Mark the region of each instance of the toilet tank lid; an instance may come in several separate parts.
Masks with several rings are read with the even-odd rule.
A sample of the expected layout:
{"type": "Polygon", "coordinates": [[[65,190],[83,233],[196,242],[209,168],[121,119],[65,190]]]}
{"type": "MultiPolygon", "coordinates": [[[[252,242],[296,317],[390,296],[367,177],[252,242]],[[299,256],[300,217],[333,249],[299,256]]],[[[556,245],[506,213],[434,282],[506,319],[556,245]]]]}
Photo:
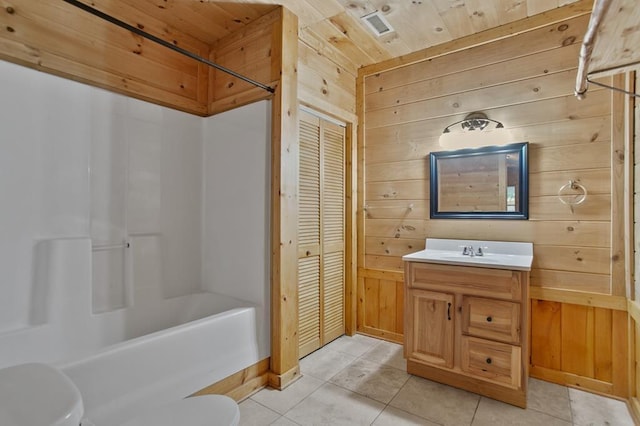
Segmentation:
{"type": "Polygon", "coordinates": [[[58,369],[49,365],[40,363],[27,363],[0,369],[0,424],[16,426],[37,425],[53,425],[57,426],[78,425],[83,415],[83,406],[80,392],[73,382],[62,372],[58,369]]]}

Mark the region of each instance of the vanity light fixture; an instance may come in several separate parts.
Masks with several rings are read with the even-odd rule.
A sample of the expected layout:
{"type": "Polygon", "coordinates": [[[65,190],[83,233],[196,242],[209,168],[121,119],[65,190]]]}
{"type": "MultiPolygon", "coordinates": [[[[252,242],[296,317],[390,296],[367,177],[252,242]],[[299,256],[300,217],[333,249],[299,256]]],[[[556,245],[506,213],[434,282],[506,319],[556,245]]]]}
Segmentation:
{"type": "Polygon", "coordinates": [[[510,132],[505,128],[501,122],[490,119],[483,112],[472,112],[466,116],[464,120],[452,124],[446,127],[439,139],[440,146],[450,149],[471,148],[490,145],[503,145],[512,142],[510,132]]]}

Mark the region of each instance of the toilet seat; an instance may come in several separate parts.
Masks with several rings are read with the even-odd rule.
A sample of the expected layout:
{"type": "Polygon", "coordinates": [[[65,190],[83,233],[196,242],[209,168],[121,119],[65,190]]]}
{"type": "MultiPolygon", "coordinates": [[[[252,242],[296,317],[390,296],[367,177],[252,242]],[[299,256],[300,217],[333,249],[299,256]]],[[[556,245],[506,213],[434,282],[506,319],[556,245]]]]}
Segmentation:
{"type": "Polygon", "coordinates": [[[188,426],[236,426],[239,422],[240,415],[238,406],[234,400],[226,396],[220,395],[204,395],[171,402],[154,408],[132,418],[125,422],[120,426],[188,426]]]}
{"type": "MultiPolygon", "coordinates": [[[[82,419],[84,409],[80,392],[73,382],[60,370],[47,364],[29,363],[0,369],[0,426],[77,426],[82,423],[88,426],[92,424],[88,419],[82,419]]],[[[144,411],[127,420],[122,426],[237,426],[240,418],[239,407],[233,399],[222,395],[205,395],[170,402],[144,411]]]]}
{"type": "Polygon", "coordinates": [[[48,365],[39,363],[28,363],[0,369],[0,425],[7,426],[23,425],[38,426],[77,426],[80,422],[83,411],[82,399],[78,390],[71,380],[57,369],[48,365]]]}

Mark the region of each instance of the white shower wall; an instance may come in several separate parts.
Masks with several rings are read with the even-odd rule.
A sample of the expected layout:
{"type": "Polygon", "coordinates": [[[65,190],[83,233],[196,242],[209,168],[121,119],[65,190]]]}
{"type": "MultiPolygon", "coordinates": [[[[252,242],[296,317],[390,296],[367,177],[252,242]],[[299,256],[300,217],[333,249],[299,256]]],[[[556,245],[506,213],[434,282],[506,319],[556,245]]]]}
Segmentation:
{"type": "Polygon", "coordinates": [[[204,289],[255,303],[258,307],[257,312],[262,329],[256,333],[259,347],[268,349],[270,345],[270,248],[271,140],[270,123],[271,102],[262,101],[220,114],[206,119],[204,127],[204,157],[203,276],[204,289]]]}
{"type": "Polygon", "coordinates": [[[31,322],[30,304],[32,295],[33,255],[35,239],[83,236],[89,235],[89,173],[88,169],[90,130],[90,91],[88,87],[61,81],[53,84],[51,77],[0,61],[0,201],[3,205],[0,209],[0,330],[9,330],[25,326],[31,322]]]}
{"type": "Polygon", "coordinates": [[[90,238],[95,246],[131,243],[130,254],[123,248],[94,253],[94,276],[105,281],[94,288],[94,301],[102,311],[117,307],[121,301],[149,290],[168,298],[199,291],[202,286],[202,161],[203,119],[11,64],[0,60],[0,284],[0,332],[18,329],[46,321],[46,314],[33,311],[34,306],[42,309],[47,290],[36,282],[35,266],[38,240],[63,238],[90,238]],[[104,278],[118,268],[133,287],[128,290],[114,280],[104,278]]]}
{"type": "Polygon", "coordinates": [[[204,208],[205,214],[203,222],[203,278],[207,290],[221,293],[259,304],[265,303],[270,275],[270,177],[270,102],[263,101],[207,118],[204,129],[204,208]]]}

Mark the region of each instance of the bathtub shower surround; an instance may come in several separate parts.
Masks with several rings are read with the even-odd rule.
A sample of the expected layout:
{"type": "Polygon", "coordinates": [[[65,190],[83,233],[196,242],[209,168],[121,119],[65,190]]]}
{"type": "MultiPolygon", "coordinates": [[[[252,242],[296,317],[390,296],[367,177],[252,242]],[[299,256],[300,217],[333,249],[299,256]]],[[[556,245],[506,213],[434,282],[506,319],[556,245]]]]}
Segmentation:
{"type": "MultiPolygon", "coordinates": [[[[105,355],[144,347],[156,339],[154,332],[175,336],[195,333],[186,323],[204,331],[199,322],[219,317],[224,310],[241,321],[237,325],[223,321],[197,339],[210,342],[236,341],[242,353],[224,347],[232,360],[208,346],[210,364],[188,361],[199,346],[171,355],[180,376],[200,379],[175,389],[192,392],[269,356],[269,260],[270,104],[264,101],[209,118],[197,117],[0,61],[3,91],[0,101],[0,195],[3,203],[0,225],[0,368],[26,362],[44,362],[62,365],[86,394],[101,394],[103,385],[112,392],[149,394],[158,385],[149,381],[153,375],[162,375],[162,369],[148,363],[154,356],[145,349],[125,362],[127,366],[143,365],[154,368],[135,385],[124,379],[121,385],[109,382],[110,368],[120,369],[123,361],[109,361],[105,355]],[[233,330],[233,339],[224,333],[233,330]]],[[[90,399],[89,413],[100,411],[100,401],[90,399]]]]}
{"type": "MultiPolygon", "coordinates": [[[[97,426],[118,425],[139,413],[170,402],[179,400],[254,363],[261,355],[257,337],[256,316],[257,309],[249,304],[225,296],[202,293],[174,298],[164,305],[153,307],[155,311],[165,309],[178,315],[175,321],[185,321],[179,325],[109,346],[87,357],[61,365],[62,371],[71,378],[82,394],[85,407],[85,416],[97,426]]],[[[137,318],[131,318],[133,325],[137,318]]],[[[145,313],[154,316],[152,312],[145,313]]]]}

